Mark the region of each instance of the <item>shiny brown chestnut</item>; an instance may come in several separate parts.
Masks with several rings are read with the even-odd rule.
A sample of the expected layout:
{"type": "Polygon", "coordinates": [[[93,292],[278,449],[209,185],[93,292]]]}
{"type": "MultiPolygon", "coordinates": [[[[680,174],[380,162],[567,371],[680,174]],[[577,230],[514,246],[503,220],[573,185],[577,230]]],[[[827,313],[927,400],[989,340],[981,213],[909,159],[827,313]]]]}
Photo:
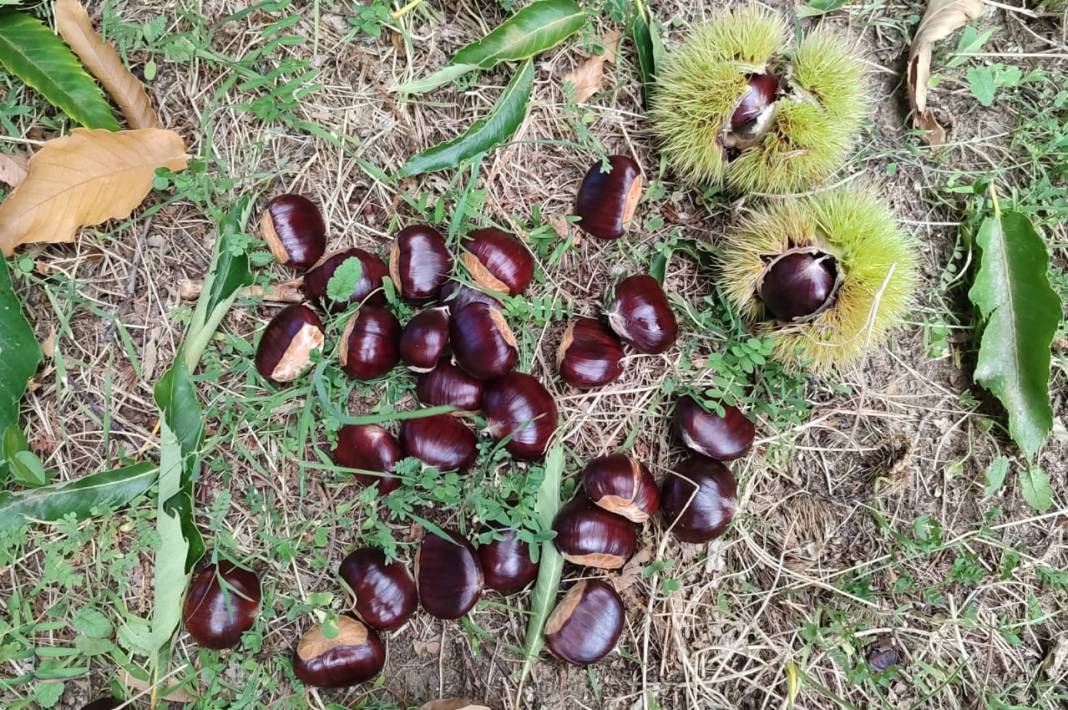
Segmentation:
{"type": "Polygon", "coordinates": [[[482,303],[472,302],[451,311],[450,326],[450,341],[456,363],[471,376],[484,380],[500,377],[513,369],[518,361],[518,352],[514,335],[500,310],[482,303]]]}
{"type": "Polygon", "coordinates": [[[186,629],[199,646],[214,649],[224,649],[236,646],[240,641],[242,634],[253,626],[260,612],[261,595],[260,580],[255,572],[240,567],[226,560],[222,560],[215,564],[206,565],[193,575],[188,587],[182,609],[182,618],[186,629]]]}
{"type": "Polygon", "coordinates": [[[497,440],[510,437],[505,447],[514,457],[530,460],[541,459],[557,427],[558,411],[553,397],[536,378],[528,374],[511,372],[487,383],[483,396],[483,413],[486,419],[488,432],[497,440]]]}
{"type": "Polygon", "coordinates": [[[444,307],[425,309],[414,315],[404,327],[400,337],[400,356],[408,368],[416,372],[427,372],[433,369],[445,353],[448,343],[448,309],[444,307]]]}
{"type": "Polygon", "coordinates": [[[380,472],[384,475],[377,476],[370,473],[355,473],[354,478],[363,485],[377,485],[380,493],[386,494],[401,486],[401,479],[390,474],[395,466],[404,456],[401,446],[393,435],[381,426],[375,425],[344,425],[338,432],[338,443],[332,454],[333,461],[340,466],[372,472],[380,472]]]}
{"type": "Polygon", "coordinates": [[[452,268],[452,258],[447,249],[444,237],[435,229],[427,225],[415,225],[403,229],[397,236],[391,248],[389,270],[392,279],[398,291],[404,299],[413,302],[425,302],[431,300],[448,278],[452,268]]]}
{"type": "Polygon", "coordinates": [[[605,385],[617,379],[623,371],[622,360],[624,356],[623,347],[618,337],[603,326],[597,320],[589,318],[576,318],[565,330],[557,352],[557,365],[563,379],[572,386],[581,389],[588,389],[605,385]]]}
{"type": "Polygon", "coordinates": [[[641,353],[654,354],[665,352],[675,341],[678,334],[678,323],[662,287],[653,277],[646,274],[640,274],[626,278],[616,286],[614,299],[607,314],[610,327],[621,338],[641,353]]]}
{"type": "Polygon", "coordinates": [[[442,305],[449,308],[451,312],[455,312],[458,308],[473,302],[477,302],[499,309],[502,305],[499,300],[484,292],[460,282],[453,280],[449,280],[439,289],[438,300],[442,305]]]}
{"type": "Polygon", "coordinates": [[[677,539],[691,543],[705,543],[721,535],[732,519],[737,507],[737,490],[736,481],[730,470],[722,463],[700,455],[693,455],[681,463],[665,479],[662,486],[661,499],[664,518],[677,539]]]}
{"type": "Polygon", "coordinates": [[[330,254],[304,275],[302,288],[308,298],[318,302],[333,312],[344,310],[349,304],[363,302],[367,304],[380,306],[385,304],[385,298],[381,283],[387,274],[387,265],[377,256],[360,248],[351,248],[330,254]],[[341,302],[331,300],[327,294],[329,282],[340,266],[348,260],[353,258],[360,261],[362,269],[361,276],[349,297],[341,302]]]}
{"type": "Polygon", "coordinates": [[[618,453],[597,458],[589,462],[582,472],[582,483],[587,496],[597,506],[637,523],[643,523],[658,511],[660,503],[659,490],[653,477],[646,467],[636,459],[625,454],[618,453]]]}
{"type": "Polygon", "coordinates": [[[580,494],[561,508],[554,522],[554,529],[556,533],[555,544],[565,559],[575,564],[605,569],[619,569],[636,552],[638,543],[634,525],[627,519],[596,506],[580,494]]]}
{"type": "Polygon", "coordinates": [[[341,337],[340,364],[347,374],[358,380],[368,380],[384,375],[399,362],[401,329],[400,323],[390,311],[377,306],[364,305],[350,317],[341,337]]]}
{"type": "Polygon", "coordinates": [[[553,654],[570,663],[581,666],[592,664],[602,659],[615,648],[622,631],[625,620],[625,612],[621,598],[612,586],[603,580],[593,579],[579,582],[571,588],[555,608],[546,623],[545,632],[546,645],[553,654]]]}
{"type": "Polygon", "coordinates": [[[716,412],[708,412],[695,400],[689,396],[681,396],[676,405],[674,424],[677,432],[685,445],[696,452],[717,460],[726,461],[738,458],[749,452],[754,441],[755,425],[739,409],[724,403],[719,403],[724,412],[722,416],[716,412]]]}
{"type": "Polygon", "coordinates": [[[359,620],[346,616],[339,616],[336,623],[336,635],[328,638],[321,625],[316,625],[303,634],[298,643],[292,659],[293,669],[297,678],[307,685],[323,688],[344,688],[371,680],[380,673],[385,663],[385,649],[377,633],[359,620]]]}
{"type": "Polygon", "coordinates": [[[528,586],[538,574],[538,563],[532,561],[530,544],[521,540],[516,530],[506,530],[501,537],[477,548],[486,586],[504,594],[511,594],[528,586]]]}
{"type": "Polygon", "coordinates": [[[255,356],[255,367],[263,377],[277,383],[286,383],[296,379],[311,365],[311,351],[320,350],[324,343],[324,334],[321,320],[313,310],[304,305],[294,304],[280,310],[268,324],[261,337],[255,356]]]}
{"type": "Polygon", "coordinates": [[[754,145],[762,139],[770,127],[775,111],[779,82],[774,74],[753,74],[748,77],[749,88],[739,102],[730,119],[729,130],[724,133],[723,142],[726,147],[741,150],[754,145]]]}
{"type": "Polygon", "coordinates": [[[422,374],[417,378],[416,395],[420,402],[429,406],[453,406],[466,411],[478,411],[482,405],[484,386],[482,381],[472,377],[447,359],[442,359],[432,371],[422,374]]]}
{"type": "Polygon", "coordinates": [[[417,604],[417,594],[414,580],[402,562],[388,563],[383,552],[375,548],[365,547],[353,551],[341,562],[338,573],[355,596],[354,611],[363,622],[378,630],[393,630],[402,626],[415,611],[417,604]]]}
{"type": "Polygon", "coordinates": [[[460,419],[447,413],[405,420],[402,424],[400,442],[407,455],[420,459],[423,463],[443,471],[455,471],[464,472],[474,463],[477,453],[477,439],[475,433],[460,419]]]}
{"type": "Polygon", "coordinates": [[[644,181],[638,164],[628,156],[614,155],[607,158],[612,170],[603,173],[602,161],[598,161],[589,168],[580,186],[575,203],[575,214],[580,217],[578,224],[583,230],[595,237],[607,240],[617,239],[623,235],[631,222],[641,197],[644,181]]]}
{"type": "Polygon", "coordinates": [[[778,257],[767,266],[759,286],[759,298],[774,318],[781,321],[806,321],[823,312],[835,299],[837,280],[837,266],[834,258],[826,253],[815,251],[792,251],[778,257]]]}
{"type": "Polygon", "coordinates": [[[528,287],[533,277],[534,269],[533,256],[523,243],[513,235],[496,228],[485,228],[472,231],[463,242],[465,251],[461,258],[473,282],[480,287],[490,291],[514,295],[521,293],[528,287]]]}
{"type": "Polygon", "coordinates": [[[431,532],[426,533],[417,552],[415,564],[416,579],[420,603],[426,612],[439,619],[456,619],[465,615],[480,599],[483,586],[483,574],[478,557],[472,545],[455,531],[446,531],[451,540],[445,539],[431,532]]]}
{"type": "Polygon", "coordinates": [[[324,255],[326,243],[326,226],[318,207],[305,197],[294,194],[283,194],[269,201],[261,219],[261,233],[272,254],[279,263],[305,269],[315,264],[324,255]]]}

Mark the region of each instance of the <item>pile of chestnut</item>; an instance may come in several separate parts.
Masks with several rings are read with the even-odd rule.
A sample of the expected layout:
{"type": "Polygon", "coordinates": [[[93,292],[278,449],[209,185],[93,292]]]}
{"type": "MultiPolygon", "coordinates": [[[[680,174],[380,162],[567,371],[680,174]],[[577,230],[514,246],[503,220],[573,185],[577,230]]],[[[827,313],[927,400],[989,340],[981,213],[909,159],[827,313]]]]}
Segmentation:
{"type": "MultiPolygon", "coordinates": [[[[451,279],[453,260],[443,236],[430,225],[409,226],[398,233],[387,263],[368,251],[352,248],[325,256],[326,225],[317,207],[304,197],[288,194],[270,200],[262,220],[262,235],[279,262],[306,269],[301,286],[309,301],[336,314],[358,305],[345,324],[338,351],[341,368],[355,379],[377,379],[402,362],[417,375],[416,397],[426,406],[452,406],[456,412],[403,420],[398,436],[379,425],[347,425],[340,428],[332,459],[384,495],[401,485],[393,471],[398,461],[411,456],[439,470],[465,472],[475,464],[478,435],[464,420],[480,410],[490,432],[516,459],[541,460],[557,427],[557,407],[551,395],[535,377],[514,371],[519,358],[516,340],[495,294],[514,296],[526,290],[534,275],[534,257],[517,237],[495,228],[476,229],[462,239],[462,262],[473,286],[451,279]],[[402,299],[424,307],[402,327],[386,303],[382,285],[387,274],[402,299]],[[328,286],[338,269],[353,257],[361,262],[359,277],[350,295],[339,300],[328,286]]],[[[310,628],[299,640],[292,659],[295,676],[308,685],[332,688],[357,684],[377,676],[386,661],[380,632],[400,628],[420,606],[436,619],[460,619],[477,603],[486,587],[507,595],[527,587],[538,574],[530,546],[514,530],[496,531],[497,539],[477,549],[456,530],[426,531],[416,553],[414,573],[373,547],[356,549],[341,562],[338,573],[354,597],[352,613],[310,628]]],[[[674,424],[683,443],[695,452],[658,486],[646,466],[621,452],[595,459],[582,472],[582,491],[561,509],[554,523],[557,549],[571,563],[609,570],[621,568],[638,548],[638,527],[661,509],[676,538],[688,542],[707,542],[724,532],[736,506],[736,480],[723,462],[745,455],[753,442],[754,426],[738,409],[721,404],[722,413],[706,411],[691,397],[678,401],[674,424]]],[[[604,319],[576,318],[568,326],[556,354],[561,378],[578,389],[607,385],[621,375],[625,343],[642,353],[664,353],[676,340],[679,326],[659,282],[641,273],[620,281],[604,319]]],[[[184,625],[196,643],[209,648],[231,648],[253,624],[260,609],[260,582],[255,573],[225,561],[202,566],[193,576],[183,607],[184,625]]],[[[550,615],[545,629],[546,645],[559,658],[581,666],[598,661],[615,647],[626,619],[621,599],[609,582],[592,578],[572,586],[550,615]]],[[[642,191],[641,171],[630,157],[610,156],[611,172],[592,166],[583,181],[574,207],[581,227],[595,237],[612,240],[624,234],[642,191]]],[[[270,321],[257,348],[255,364],[262,377],[279,384],[295,380],[310,366],[312,351],[323,349],[325,338],[321,317],[306,304],[286,306],[270,321]]]]}

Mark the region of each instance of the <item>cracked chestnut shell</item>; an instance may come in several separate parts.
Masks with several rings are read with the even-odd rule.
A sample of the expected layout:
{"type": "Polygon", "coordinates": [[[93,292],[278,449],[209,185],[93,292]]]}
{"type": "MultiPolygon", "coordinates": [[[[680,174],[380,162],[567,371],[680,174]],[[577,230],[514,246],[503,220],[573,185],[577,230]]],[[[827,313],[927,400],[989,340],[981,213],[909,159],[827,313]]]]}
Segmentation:
{"type": "Polygon", "coordinates": [[[469,375],[447,359],[443,359],[429,372],[418,375],[416,387],[416,395],[420,402],[429,406],[453,406],[466,411],[477,411],[481,409],[484,389],[483,382],[469,375]]]}
{"type": "Polygon", "coordinates": [[[664,518],[669,526],[673,524],[672,533],[681,541],[692,543],[705,543],[721,535],[732,519],[737,507],[737,487],[735,478],[729,469],[721,462],[699,455],[693,455],[681,463],[664,479],[661,492],[661,501],[664,518]]]}
{"type": "Polygon", "coordinates": [[[802,321],[812,318],[825,310],[832,302],[835,294],[837,281],[837,266],[833,257],[822,252],[794,251],[781,256],[770,263],[762,277],[759,289],[759,298],[774,318],[781,321],[802,321]]]}
{"type": "Polygon", "coordinates": [[[402,297],[410,302],[425,302],[434,298],[440,288],[448,278],[452,268],[452,258],[447,249],[444,237],[435,229],[427,225],[415,225],[403,229],[397,236],[391,249],[389,264],[389,271],[392,279],[402,297]]]}
{"type": "Polygon", "coordinates": [[[616,286],[614,299],[607,314],[610,327],[621,338],[641,353],[656,354],[666,351],[676,340],[678,333],[677,321],[661,285],[651,276],[644,274],[627,277],[616,286]]]}
{"type": "Polygon", "coordinates": [[[377,485],[380,493],[384,495],[401,486],[401,479],[392,475],[385,475],[391,473],[394,467],[404,456],[401,446],[390,432],[378,425],[344,425],[338,432],[338,443],[332,454],[333,461],[340,466],[374,472],[380,472],[384,475],[377,476],[367,473],[354,473],[354,478],[363,485],[377,485]]]}
{"type": "Polygon", "coordinates": [[[399,346],[401,358],[410,370],[417,372],[428,372],[435,367],[446,351],[448,344],[448,309],[444,307],[425,309],[414,315],[404,327],[401,333],[399,346]]]}
{"type": "Polygon", "coordinates": [[[354,611],[363,622],[378,630],[393,630],[400,627],[411,617],[417,606],[417,595],[415,582],[402,562],[388,563],[383,552],[372,547],[365,547],[353,551],[341,562],[338,573],[355,596],[354,611]]]}
{"type": "Polygon", "coordinates": [[[324,341],[322,322],[313,310],[304,305],[294,304],[282,309],[269,322],[262,335],[255,354],[255,367],[263,377],[276,383],[286,383],[297,379],[311,365],[311,352],[322,348],[324,341]]]}
{"type": "Polygon", "coordinates": [[[526,290],[532,280],[534,271],[534,258],[525,245],[513,235],[496,228],[476,229],[468,235],[463,244],[465,251],[461,258],[473,282],[481,288],[514,296],[526,290]]]}
{"type": "Polygon", "coordinates": [[[677,401],[674,421],[676,430],[686,446],[696,452],[717,460],[726,461],[736,459],[748,453],[752,446],[755,434],[755,425],[739,409],[724,403],[719,403],[725,413],[721,416],[715,412],[706,411],[699,403],[689,396],[683,396],[677,401]]]}
{"type": "Polygon", "coordinates": [[[442,305],[448,307],[452,313],[463,306],[473,302],[479,302],[491,307],[500,308],[502,304],[499,300],[484,292],[463,283],[453,280],[449,280],[439,289],[438,300],[442,305]]]}
{"type": "Polygon", "coordinates": [[[423,463],[443,471],[455,471],[464,472],[474,463],[477,453],[477,439],[475,433],[460,419],[449,414],[434,415],[405,420],[402,424],[400,442],[407,455],[420,459],[423,463]]]}
{"type": "Polygon", "coordinates": [[[646,467],[636,459],[625,454],[618,453],[597,458],[589,462],[582,472],[582,483],[587,496],[597,506],[637,523],[643,523],[658,511],[660,506],[659,491],[654,479],[646,467]]]}
{"type": "Polygon", "coordinates": [[[501,537],[477,548],[486,586],[504,594],[511,594],[528,586],[538,574],[538,564],[531,560],[531,546],[519,538],[516,530],[506,530],[501,537]]]}
{"type": "Polygon", "coordinates": [[[622,632],[625,621],[625,613],[622,601],[611,584],[599,579],[580,581],[572,587],[554,609],[546,623],[545,632],[546,645],[554,655],[572,664],[583,666],[600,661],[614,649],[622,632]]]}
{"type": "Polygon", "coordinates": [[[305,197],[294,194],[284,194],[269,200],[261,219],[261,233],[272,254],[279,263],[305,269],[315,264],[324,255],[326,243],[326,226],[320,211],[316,205],[305,197]]]}
{"type": "Polygon", "coordinates": [[[205,648],[218,649],[232,648],[240,642],[242,634],[253,626],[260,612],[261,592],[259,576],[254,572],[240,567],[226,560],[222,560],[215,564],[208,564],[195,573],[188,586],[182,609],[182,618],[186,629],[197,644],[205,648]]]}
{"type": "Polygon", "coordinates": [[[603,326],[597,320],[589,318],[576,318],[569,325],[563,335],[557,353],[557,365],[563,379],[572,386],[581,389],[588,389],[605,385],[617,379],[623,371],[622,360],[624,356],[622,344],[618,337],[603,326]]]}
{"type": "Polygon", "coordinates": [[[383,306],[386,302],[382,287],[383,278],[387,275],[387,266],[378,256],[359,248],[351,248],[332,253],[304,275],[302,288],[307,298],[320,302],[325,307],[334,312],[342,311],[351,303],[364,302],[369,305],[383,306]],[[362,274],[350,296],[345,301],[339,302],[329,299],[327,293],[329,281],[341,265],[350,258],[358,259],[362,266],[362,274]]]}
{"type": "Polygon", "coordinates": [[[339,616],[337,620],[337,634],[332,639],[326,636],[321,625],[315,625],[302,635],[298,643],[292,659],[294,674],[306,685],[324,688],[344,688],[371,680],[381,672],[385,662],[385,649],[377,633],[359,620],[346,616],[339,616]]]}
{"type": "Polygon", "coordinates": [[[554,522],[554,529],[557,534],[554,542],[565,559],[575,564],[604,569],[619,569],[636,552],[638,543],[634,525],[627,519],[596,506],[582,495],[574,498],[559,511],[554,522]]]}
{"type": "Polygon", "coordinates": [[[346,373],[357,380],[369,380],[382,376],[394,367],[400,360],[400,348],[401,326],[396,317],[389,311],[382,307],[365,305],[350,317],[342,334],[339,361],[346,373]]]}
{"type": "Polygon", "coordinates": [[[483,574],[478,557],[472,545],[455,531],[447,530],[450,541],[428,531],[422,540],[416,556],[415,567],[417,585],[420,602],[426,612],[439,619],[457,619],[465,615],[477,602],[481,596],[483,585],[483,574]]]}
{"type": "Polygon", "coordinates": [[[602,171],[602,161],[598,161],[589,168],[580,186],[575,203],[575,214],[580,217],[578,224],[583,230],[595,237],[607,240],[617,239],[624,234],[633,217],[641,197],[644,180],[639,167],[635,161],[627,156],[614,155],[607,158],[612,170],[606,173],[602,171]]]}
{"type": "Polygon", "coordinates": [[[514,457],[530,460],[536,460],[542,457],[557,427],[558,412],[554,399],[538,379],[528,374],[512,372],[487,383],[483,396],[483,411],[489,432],[497,440],[511,436],[505,447],[514,457]]]}
{"type": "Polygon", "coordinates": [[[500,377],[513,369],[518,361],[518,352],[515,338],[500,309],[476,301],[452,310],[450,321],[450,341],[456,363],[471,376],[484,380],[500,377]]]}
{"type": "Polygon", "coordinates": [[[729,128],[724,135],[724,145],[735,150],[743,150],[756,144],[765,136],[772,124],[779,84],[777,77],[769,72],[762,74],[751,74],[748,78],[749,88],[740,100],[730,119],[729,128]]]}

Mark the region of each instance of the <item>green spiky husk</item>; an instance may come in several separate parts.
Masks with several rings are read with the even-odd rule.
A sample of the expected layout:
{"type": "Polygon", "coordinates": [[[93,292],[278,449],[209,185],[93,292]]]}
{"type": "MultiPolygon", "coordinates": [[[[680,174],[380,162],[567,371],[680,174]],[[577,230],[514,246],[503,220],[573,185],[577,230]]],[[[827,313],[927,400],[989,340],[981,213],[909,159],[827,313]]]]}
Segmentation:
{"type": "Polygon", "coordinates": [[[806,189],[824,179],[843,162],[864,114],[863,65],[851,55],[841,38],[819,31],[804,39],[792,56],[787,56],[788,32],[782,17],[755,6],[726,13],[694,31],[691,37],[670,55],[666,67],[660,72],[652,116],[664,153],[681,176],[697,184],[725,184],[740,192],[782,193],[806,189]],[[720,134],[748,87],[747,75],[771,69],[781,72],[786,65],[793,92],[779,102],[771,130],[758,145],[748,148],[730,162],[725,158],[720,134]]]}
{"type": "Polygon", "coordinates": [[[853,363],[872,347],[880,345],[892,329],[899,324],[910,305],[917,280],[914,241],[897,223],[889,207],[869,189],[844,188],[805,199],[793,198],[759,209],[728,235],[723,245],[720,263],[724,294],[746,318],[758,321],[757,329],[774,340],[776,358],[791,366],[826,371],[853,363]],[[757,295],[762,274],[769,260],[796,247],[814,247],[835,257],[842,282],[832,305],[809,322],[786,324],[769,320],[757,295]]]}

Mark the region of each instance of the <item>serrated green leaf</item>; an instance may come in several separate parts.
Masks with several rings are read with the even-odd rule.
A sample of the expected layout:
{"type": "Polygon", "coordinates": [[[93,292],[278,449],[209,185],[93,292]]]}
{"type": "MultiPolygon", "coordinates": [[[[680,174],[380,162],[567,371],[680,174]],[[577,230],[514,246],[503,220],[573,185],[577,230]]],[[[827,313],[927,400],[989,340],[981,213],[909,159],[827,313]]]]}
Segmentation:
{"type": "Polygon", "coordinates": [[[798,18],[804,18],[820,16],[838,9],[848,4],[849,0],[809,0],[808,4],[796,7],[796,13],[798,18]]]}
{"type": "Polygon", "coordinates": [[[113,631],[113,625],[106,615],[94,606],[86,606],[79,609],[74,616],[74,624],[76,629],[86,637],[94,639],[105,639],[110,637],[113,631]]]}
{"type": "Polygon", "coordinates": [[[974,379],[998,398],[1008,413],[1010,435],[1029,459],[1034,458],[1051,430],[1053,422],[1048,387],[1050,372],[1050,347],[1061,317],[1061,302],[1047,278],[1048,256],[1045,245],[1027,217],[1015,211],[1000,212],[995,205],[995,215],[982,222],[976,241],[981,250],[980,266],[968,296],[976,306],[983,320],[982,335],[974,379]]]}
{"type": "Polygon", "coordinates": [[[353,256],[344,260],[337,268],[329,280],[327,286],[327,298],[338,303],[346,303],[355,290],[363,274],[363,265],[360,258],[353,256]]]}
{"type": "Polygon", "coordinates": [[[460,49],[447,66],[422,79],[413,81],[398,87],[397,92],[408,94],[424,93],[477,69],[488,69],[502,62],[526,60],[561,43],[585,24],[587,15],[573,0],[538,0],[520,10],[480,40],[460,49]]]}
{"type": "Polygon", "coordinates": [[[967,71],[967,77],[970,89],[974,97],[985,107],[990,107],[993,103],[996,89],[994,71],[990,66],[980,66],[978,67],[970,67],[967,71]]]}
{"type": "Polygon", "coordinates": [[[658,22],[646,4],[640,0],[635,0],[631,7],[627,25],[627,32],[635,46],[635,50],[643,87],[643,99],[645,106],[649,107],[652,94],[655,88],[656,68],[663,65],[664,57],[664,50],[660,35],[658,22]]]}
{"type": "Polygon", "coordinates": [[[984,475],[985,479],[984,494],[989,496],[994,494],[1002,488],[1009,468],[1009,462],[1007,458],[1003,456],[999,456],[989,464],[985,471],[984,475]]]}
{"type": "Polygon", "coordinates": [[[506,141],[514,134],[526,116],[527,106],[533,86],[534,71],[531,60],[526,60],[509,83],[488,115],[475,121],[465,133],[458,138],[439,144],[410,158],[397,174],[398,178],[455,167],[463,161],[488,151],[506,141]]]}
{"type": "Polygon", "coordinates": [[[25,13],[16,11],[2,11],[0,15],[0,62],[8,71],[39,92],[43,97],[81,125],[90,128],[119,130],[119,125],[103,92],[84,69],[64,42],[39,20],[25,13]]]}
{"type": "Polygon", "coordinates": [[[0,435],[4,440],[4,460],[13,456],[17,451],[26,449],[25,441],[18,426],[19,403],[29,381],[35,372],[42,358],[41,350],[33,331],[22,310],[20,302],[14,292],[6,260],[0,259],[0,360],[3,364],[0,368],[0,435]],[[19,446],[9,446],[9,439],[14,435],[23,443],[19,446]]]}
{"type": "Polygon", "coordinates": [[[1033,508],[1041,513],[1048,511],[1053,505],[1053,496],[1049,477],[1043,469],[1035,467],[1021,471],[1019,478],[1023,498],[1033,508]]]}

